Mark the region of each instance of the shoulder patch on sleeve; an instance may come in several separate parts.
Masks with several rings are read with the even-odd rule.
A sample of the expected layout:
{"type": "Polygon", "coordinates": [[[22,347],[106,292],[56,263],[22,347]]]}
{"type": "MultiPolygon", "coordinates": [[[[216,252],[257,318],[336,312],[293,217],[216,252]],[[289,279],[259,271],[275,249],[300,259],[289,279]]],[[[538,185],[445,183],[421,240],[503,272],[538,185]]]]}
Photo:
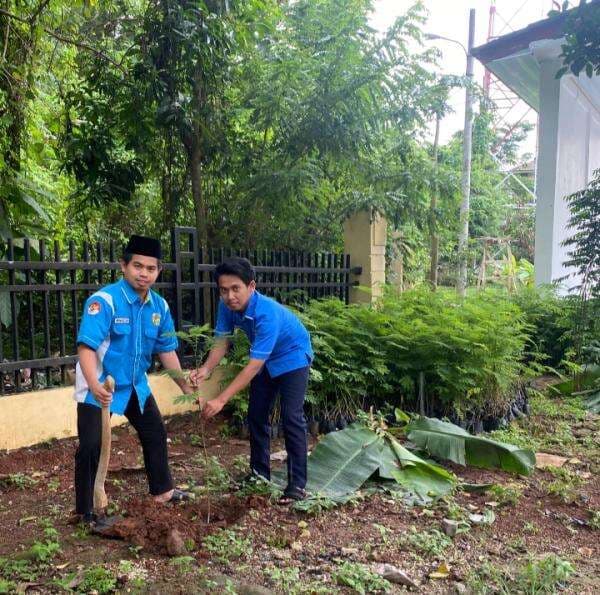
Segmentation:
{"type": "Polygon", "coordinates": [[[88,305],[87,312],[90,315],[97,315],[102,309],[102,307],[101,302],[97,301],[93,301],[88,305]]]}
{"type": "MultiPolygon", "coordinates": [[[[101,298],[108,306],[114,315],[115,310],[114,306],[113,297],[107,292],[101,290],[96,292],[89,297],[88,313],[92,314],[90,311],[90,307],[94,304],[101,305],[101,301],[94,298],[101,298]]],[[[102,309],[98,309],[98,311],[92,313],[96,314],[102,309]]]]}

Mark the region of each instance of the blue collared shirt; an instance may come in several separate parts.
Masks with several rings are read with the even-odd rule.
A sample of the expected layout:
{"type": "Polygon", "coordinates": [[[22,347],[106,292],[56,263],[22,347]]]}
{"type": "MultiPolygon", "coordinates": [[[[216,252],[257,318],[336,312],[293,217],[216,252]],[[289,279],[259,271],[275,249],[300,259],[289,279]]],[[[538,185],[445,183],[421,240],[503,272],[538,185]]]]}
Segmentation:
{"type": "Polygon", "coordinates": [[[276,377],[288,372],[305,367],[311,363],[313,354],[309,333],[296,316],[288,309],[274,300],[254,291],[244,312],[240,313],[228,309],[222,300],[219,304],[215,335],[220,336],[232,335],[236,328],[242,329],[251,341],[250,358],[263,360],[271,377],[276,377]]]}
{"type": "MultiPolygon", "coordinates": [[[[77,338],[77,344],[85,344],[97,353],[97,378],[102,383],[108,374],[113,377],[116,385],[110,409],[113,413],[124,414],[133,389],[135,389],[142,413],[146,401],[151,393],[146,373],[152,362],[152,354],[176,350],[178,344],[174,331],[174,326],[167,302],[158,294],[150,289],[143,303],[133,288],[124,280],[104,287],[89,297],[86,302],[77,338]]],[[[76,381],[74,398],[79,402],[100,406],[90,391],[78,363],[76,369],[76,381]]]]}

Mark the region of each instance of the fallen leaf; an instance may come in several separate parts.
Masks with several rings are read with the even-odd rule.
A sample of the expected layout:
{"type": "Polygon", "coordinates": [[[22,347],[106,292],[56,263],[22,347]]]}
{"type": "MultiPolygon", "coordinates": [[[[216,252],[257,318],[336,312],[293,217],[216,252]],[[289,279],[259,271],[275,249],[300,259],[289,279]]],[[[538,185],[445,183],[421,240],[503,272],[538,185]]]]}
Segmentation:
{"type": "Polygon", "coordinates": [[[446,562],[442,562],[435,571],[429,574],[429,578],[436,579],[445,579],[449,577],[450,572],[446,562]]]}

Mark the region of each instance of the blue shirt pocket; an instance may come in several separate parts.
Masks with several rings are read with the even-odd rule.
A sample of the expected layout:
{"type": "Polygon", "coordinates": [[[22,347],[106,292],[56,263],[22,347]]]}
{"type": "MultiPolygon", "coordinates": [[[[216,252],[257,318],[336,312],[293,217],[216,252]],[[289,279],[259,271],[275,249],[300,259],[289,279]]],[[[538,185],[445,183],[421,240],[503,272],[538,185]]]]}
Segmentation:
{"type": "Polygon", "coordinates": [[[144,328],[144,335],[145,339],[144,344],[144,354],[149,355],[153,354],[154,345],[158,337],[159,327],[154,325],[144,328]]]}
{"type": "Polygon", "coordinates": [[[111,330],[111,340],[110,351],[117,353],[124,353],[128,351],[129,347],[131,331],[131,325],[126,323],[115,323],[111,330]]]}

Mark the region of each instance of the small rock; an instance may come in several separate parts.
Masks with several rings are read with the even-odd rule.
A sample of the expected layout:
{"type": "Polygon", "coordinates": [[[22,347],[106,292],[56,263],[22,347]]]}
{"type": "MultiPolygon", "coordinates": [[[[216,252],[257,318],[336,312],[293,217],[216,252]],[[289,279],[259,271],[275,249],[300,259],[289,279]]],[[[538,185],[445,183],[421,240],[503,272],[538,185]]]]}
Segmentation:
{"type": "Polygon", "coordinates": [[[283,462],[287,460],[287,452],[284,450],[280,451],[278,451],[270,455],[270,460],[272,461],[283,462]]]}
{"type": "Polygon", "coordinates": [[[185,555],[186,551],[185,543],[181,534],[177,529],[171,529],[167,535],[166,546],[168,554],[173,557],[185,555]]]}
{"type": "Polygon", "coordinates": [[[453,586],[453,592],[455,595],[459,595],[466,594],[467,592],[467,588],[465,584],[463,583],[455,583],[453,586]]]}
{"type": "Polygon", "coordinates": [[[306,521],[302,521],[302,520],[298,522],[297,525],[300,529],[306,529],[308,528],[308,524],[306,521]]]}
{"type": "Polygon", "coordinates": [[[374,567],[374,572],[382,577],[392,583],[399,584],[417,589],[418,586],[404,571],[397,567],[390,564],[384,563],[385,564],[380,564],[374,567]]]}
{"type": "Polygon", "coordinates": [[[559,468],[563,466],[568,460],[566,457],[562,457],[546,453],[536,453],[536,459],[535,468],[542,469],[546,467],[552,467],[559,468]]]}
{"type": "Polygon", "coordinates": [[[341,547],[340,551],[342,555],[347,556],[357,555],[359,552],[358,548],[346,547],[341,547]]]}
{"type": "Polygon", "coordinates": [[[458,521],[444,518],[442,521],[442,527],[445,534],[450,537],[454,537],[456,535],[459,525],[458,521]]]}

